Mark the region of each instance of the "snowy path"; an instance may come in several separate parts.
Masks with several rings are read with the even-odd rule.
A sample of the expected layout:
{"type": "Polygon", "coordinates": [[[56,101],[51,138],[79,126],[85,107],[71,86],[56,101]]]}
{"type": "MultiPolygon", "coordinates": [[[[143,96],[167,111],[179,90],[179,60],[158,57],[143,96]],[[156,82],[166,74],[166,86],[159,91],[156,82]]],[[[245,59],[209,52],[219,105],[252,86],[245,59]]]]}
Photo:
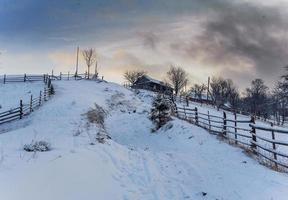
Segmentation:
{"type": "Polygon", "coordinates": [[[30,116],[26,127],[20,128],[0,135],[0,199],[11,200],[35,199],[48,200],[110,199],[115,200],[121,199],[125,200],[146,199],[150,200],[167,199],[211,199],[239,200],[243,199],[264,200],[281,200],[287,199],[288,191],[288,175],[272,171],[260,165],[254,160],[248,157],[239,149],[222,142],[202,129],[177,119],[172,122],[173,128],[151,134],[152,123],[147,118],[150,106],[145,98],[138,99],[133,93],[115,84],[97,83],[84,81],[72,82],[56,82],[57,95],[44,106],[30,116]],[[86,123],[82,116],[95,102],[109,110],[110,114],[106,122],[107,130],[113,139],[106,144],[89,145],[89,139],[84,130],[80,136],[73,136],[78,127],[86,123]],[[49,152],[36,154],[23,152],[21,147],[35,138],[48,140],[52,144],[53,150],[49,152]]]}

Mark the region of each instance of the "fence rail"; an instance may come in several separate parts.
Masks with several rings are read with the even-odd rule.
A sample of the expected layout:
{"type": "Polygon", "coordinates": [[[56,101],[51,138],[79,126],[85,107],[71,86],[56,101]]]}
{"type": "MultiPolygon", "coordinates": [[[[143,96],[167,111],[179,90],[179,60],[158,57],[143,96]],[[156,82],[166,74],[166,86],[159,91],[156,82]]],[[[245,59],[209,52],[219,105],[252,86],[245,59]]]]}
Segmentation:
{"type": "MultiPolygon", "coordinates": [[[[45,74],[41,75],[33,74],[13,75],[9,75],[3,74],[5,75],[0,76],[0,83],[7,84],[5,83],[22,82],[33,82],[42,81],[46,82],[47,79],[56,80],[80,80],[89,78],[87,73],[77,74],[76,75],[73,73],[63,73],[61,71],[59,75],[52,74],[48,75],[50,74],[45,74]]],[[[93,78],[93,74],[89,74],[89,77],[93,78]]],[[[103,80],[104,79],[104,75],[100,78],[103,80]]]]}
{"type": "MultiPolygon", "coordinates": [[[[215,108],[215,103],[214,105],[213,101],[204,99],[197,99],[185,96],[173,96],[174,101],[177,101],[181,103],[184,103],[188,106],[191,102],[199,104],[204,104],[207,106],[211,106],[211,108],[215,108]]],[[[275,121],[275,119],[269,117],[267,118],[260,116],[253,115],[256,117],[254,118],[261,121],[264,123],[269,124],[273,123],[275,125],[280,126],[284,128],[288,128],[286,123],[285,125],[284,122],[281,125],[280,122],[275,121]]],[[[223,106],[218,109],[220,109],[227,112],[231,112],[236,113],[240,115],[248,116],[248,117],[254,114],[249,113],[251,112],[235,109],[233,109],[226,107],[223,106]]]]}
{"type": "Polygon", "coordinates": [[[256,155],[263,160],[265,160],[265,164],[277,169],[277,170],[288,171],[288,142],[275,138],[279,138],[281,134],[288,137],[288,130],[273,127],[275,126],[271,122],[271,127],[257,125],[255,122],[255,118],[253,117],[249,120],[241,120],[237,119],[237,115],[238,114],[234,113],[234,118],[228,119],[225,110],[222,116],[211,115],[208,110],[208,113],[203,113],[199,112],[197,106],[193,109],[185,107],[176,106],[176,110],[175,113],[178,118],[182,119],[194,124],[207,130],[211,133],[220,136],[241,147],[246,149],[250,149],[256,155]]]}
{"type": "MultiPolygon", "coordinates": [[[[7,84],[5,83],[20,82],[30,82],[43,81],[45,84],[44,90],[39,92],[39,96],[36,97],[31,95],[30,100],[29,102],[23,102],[21,99],[19,102],[19,107],[11,109],[7,111],[3,112],[0,113],[0,125],[9,122],[17,120],[22,119],[22,117],[29,114],[42,105],[43,103],[44,102],[48,100],[54,89],[53,90],[52,81],[55,80],[76,80],[87,79],[88,77],[88,73],[78,74],[62,73],[61,71],[59,75],[54,75],[53,70],[51,75],[47,74],[40,75],[34,74],[13,75],[9,75],[3,74],[5,75],[0,76],[0,83],[7,84]]],[[[92,78],[94,74],[89,74],[89,78],[90,76],[92,78]]],[[[100,77],[103,81],[104,77],[104,76],[100,77]]]]}
{"type": "Polygon", "coordinates": [[[28,102],[23,102],[21,99],[19,102],[19,106],[0,113],[0,125],[13,121],[15,121],[21,119],[25,116],[31,113],[36,109],[41,106],[44,102],[48,100],[50,96],[54,93],[54,89],[49,76],[44,76],[42,80],[44,80],[45,85],[43,91],[39,91],[39,96],[35,97],[34,98],[32,94],[30,97],[30,101],[28,102]]]}

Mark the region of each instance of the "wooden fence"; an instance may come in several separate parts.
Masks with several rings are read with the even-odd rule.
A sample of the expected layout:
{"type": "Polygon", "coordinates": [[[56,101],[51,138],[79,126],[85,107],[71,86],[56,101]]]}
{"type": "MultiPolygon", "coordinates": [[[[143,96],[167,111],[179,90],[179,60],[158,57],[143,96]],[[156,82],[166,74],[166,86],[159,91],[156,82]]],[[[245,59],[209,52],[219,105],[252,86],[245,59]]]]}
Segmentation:
{"type": "MultiPolygon", "coordinates": [[[[76,74],[64,73],[60,72],[59,75],[51,74],[36,75],[31,74],[15,75],[8,75],[4,74],[4,75],[0,77],[0,83],[4,83],[4,84],[8,83],[17,82],[29,82],[44,81],[44,83],[46,79],[57,80],[80,80],[89,78],[87,73],[80,74],[74,75],[76,74]]],[[[104,75],[100,78],[103,80],[104,79],[104,75]]],[[[91,77],[94,75],[90,74],[90,78],[91,77]]]]}
{"type": "MultiPolygon", "coordinates": [[[[172,97],[174,101],[177,101],[181,103],[185,103],[188,106],[191,102],[201,104],[201,105],[204,104],[208,106],[210,106],[214,108],[216,107],[214,103],[210,100],[202,99],[201,100],[193,98],[187,98],[187,96],[174,96],[172,97]]],[[[247,116],[251,116],[251,113],[246,111],[234,109],[222,106],[222,107],[218,108],[220,109],[228,112],[231,112],[247,116]]],[[[274,120],[267,118],[265,118],[261,116],[255,116],[255,119],[260,120],[265,123],[269,124],[269,126],[272,122],[274,126],[275,125],[285,127],[284,124],[281,125],[274,120]]]]}
{"type": "Polygon", "coordinates": [[[224,111],[222,116],[212,115],[208,112],[204,113],[199,112],[197,106],[193,109],[186,107],[180,107],[176,106],[176,111],[175,113],[178,118],[182,119],[194,124],[207,130],[213,134],[218,135],[239,146],[250,150],[269,166],[278,170],[288,171],[288,140],[286,142],[280,139],[276,139],[283,135],[288,138],[288,130],[280,129],[274,127],[272,122],[270,127],[264,126],[256,125],[254,117],[249,120],[241,120],[237,119],[237,115],[235,112],[233,118],[228,118],[226,112],[224,111]]]}
{"type": "Polygon", "coordinates": [[[21,119],[25,116],[31,113],[36,109],[42,105],[45,101],[47,101],[54,92],[54,90],[53,86],[49,77],[45,77],[45,78],[41,80],[44,80],[45,86],[43,91],[40,91],[39,96],[38,94],[35,98],[32,94],[30,97],[30,101],[28,102],[23,102],[21,99],[19,102],[19,106],[10,110],[3,112],[0,113],[0,125],[6,123],[17,120],[21,119]]]}

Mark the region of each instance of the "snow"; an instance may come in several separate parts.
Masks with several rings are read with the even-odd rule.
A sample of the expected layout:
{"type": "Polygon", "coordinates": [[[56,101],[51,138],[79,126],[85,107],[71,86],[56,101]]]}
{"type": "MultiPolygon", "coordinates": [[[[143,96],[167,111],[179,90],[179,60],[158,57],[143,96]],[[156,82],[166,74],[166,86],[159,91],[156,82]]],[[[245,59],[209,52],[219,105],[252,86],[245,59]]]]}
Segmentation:
{"type": "MultiPolygon", "coordinates": [[[[222,125],[223,127],[222,119],[216,118],[219,117],[223,118],[223,110],[218,110],[212,106],[193,102],[190,102],[188,108],[193,108],[197,107],[199,113],[207,114],[209,110],[209,115],[213,115],[217,117],[212,117],[211,118],[211,124],[215,126],[219,126],[218,131],[222,131],[222,125]],[[220,120],[220,123],[215,122],[220,120]]],[[[232,120],[227,122],[227,128],[228,134],[230,138],[234,138],[234,133],[233,135],[234,129],[234,113],[229,112],[225,111],[227,115],[227,119],[232,120]],[[230,130],[233,133],[229,133],[230,130]]],[[[275,132],[275,140],[280,141],[284,143],[288,141],[288,134],[284,133],[280,133],[281,130],[287,130],[287,128],[279,127],[274,125],[273,129],[279,132],[275,132]]],[[[252,137],[250,131],[244,131],[247,130],[251,130],[248,123],[237,123],[237,127],[242,128],[237,130],[239,132],[237,133],[252,137]]],[[[256,134],[266,140],[272,140],[272,135],[270,131],[268,131],[257,129],[256,134]]],[[[256,119],[256,127],[263,128],[269,128],[268,124],[271,124],[268,122],[266,122],[256,119]]],[[[287,155],[288,153],[288,146],[280,145],[276,144],[277,151],[283,153],[287,155]]],[[[266,141],[266,142],[262,140],[258,140],[259,144],[269,149],[273,149],[272,143],[266,141]]],[[[251,117],[245,115],[237,114],[237,120],[242,121],[250,121],[251,117]]],[[[261,153],[273,159],[273,154],[262,150],[258,149],[261,153]]],[[[250,144],[250,140],[251,139],[239,136],[243,142],[250,144]]],[[[281,156],[277,159],[284,163],[288,163],[288,159],[281,156]]],[[[178,103],[179,107],[186,107],[186,102],[178,103]]],[[[202,117],[207,118],[209,117],[199,114],[202,117]]]]}
{"type": "Polygon", "coordinates": [[[150,81],[154,83],[161,84],[162,84],[164,83],[158,80],[154,79],[147,75],[142,75],[150,81]]]}
{"type": "Polygon", "coordinates": [[[20,98],[21,99],[22,99],[24,104],[25,103],[29,103],[31,95],[33,95],[33,97],[37,97],[40,95],[40,91],[43,91],[44,89],[45,84],[42,82],[37,82],[31,83],[27,82],[23,83],[8,83],[6,84],[0,83],[0,95],[1,93],[0,103],[1,107],[0,108],[0,112],[4,112],[10,109],[14,108],[19,107],[20,98]]]}
{"type": "Polygon", "coordinates": [[[16,125],[22,122],[14,122],[8,125],[17,127],[8,132],[0,134],[0,199],[11,200],[35,199],[48,200],[110,199],[115,200],[121,199],[125,200],[146,199],[150,200],[165,199],[203,199],[207,200],[224,199],[230,200],[251,199],[256,200],[287,199],[288,191],[288,175],[273,171],[263,166],[247,155],[239,148],[231,146],[211,135],[205,130],[175,118],[168,124],[155,133],[151,133],[153,125],[148,118],[153,93],[140,91],[139,95],[116,84],[81,80],[82,81],[53,81],[56,95],[38,110],[26,117],[26,126],[16,125]],[[94,102],[106,109],[109,113],[105,126],[112,139],[103,144],[90,145],[90,139],[89,134],[96,134],[97,127],[87,127],[87,121],[83,114],[93,107],[94,102]],[[52,151],[34,153],[22,151],[23,146],[33,140],[41,140],[48,141],[51,145],[52,151]]]}

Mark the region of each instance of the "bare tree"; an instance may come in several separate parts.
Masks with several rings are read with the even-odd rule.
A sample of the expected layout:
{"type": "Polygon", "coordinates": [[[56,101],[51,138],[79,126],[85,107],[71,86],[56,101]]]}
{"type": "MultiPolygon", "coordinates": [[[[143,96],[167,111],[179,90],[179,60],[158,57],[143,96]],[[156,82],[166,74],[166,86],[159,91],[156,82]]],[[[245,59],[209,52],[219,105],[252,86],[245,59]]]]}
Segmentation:
{"type": "Polygon", "coordinates": [[[231,107],[235,109],[239,99],[239,94],[232,80],[230,79],[224,79],[220,77],[216,78],[217,77],[213,77],[210,85],[211,87],[211,95],[214,103],[217,107],[218,109],[226,103],[230,103],[231,107]]]}
{"type": "Polygon", "coordinates": [[[283,125],[288,114],[288,72],[288,66],[286,66],[285,68],[286,70],[286,74],[280,77],[282,78],[278,81],[276,86],[273,92],[273,104],[274,102],[273,112],[274,116],[278,123],[279,125],[282,116],[282,125],[283,125]]]}
{"type": "Polygon", "coordinates": [[[253,113],[259,116],[262,114],[266,114],[267,106],[264,105],[266,104],[268,97],[268,87],[265,85],[263,80],[261,79],[256,79],[251,82],[251,87],[246,89],[246,94],[245,101],[251,113],[253,113]]]}
{"type": "Polygon", "coordinates": [[[179,67],[171,66],[169,71],[167,73],[168,82],[172,85],[176,96],[179,94],[187,84],[188,82],[188,74],[183,68],[179,67]]]}
{"type": "Polygon", "coordinates": [[[212,99],[214,103],[217,107],[218,109],[224,104],[227,99],[226,88],[227,84],[225,80],[223,78],[219,77],[212,77],[211,84],[210,83],[211,89],[211,93],[212,99]]]}
{"type": "Polygon", "coordinates": [[[207,88],[204,84],[200,85],[198,84],[194,84],[190,89],[190,90],[194,95],[197,99],[201,100],[202,99],[202,95],[203,93],[207,88]]]}
{"type": "Polygon", "coordinates": [[[132,85],[136,82],[138,78],[142,77],[142,76],[147,74],[148,73],[142,70],[135,70],[131,71],[127,70],[124,74],[124,78],[132,85]]]}
{"type": "Polygon", "coordinates": [[[87,66],[88,76],[88,78],[89,80],[90,68],[96,61],[96,53],[95,49],[91,48],[87,49],[86,49],[82,51],[82,54],[87,66]]]}

